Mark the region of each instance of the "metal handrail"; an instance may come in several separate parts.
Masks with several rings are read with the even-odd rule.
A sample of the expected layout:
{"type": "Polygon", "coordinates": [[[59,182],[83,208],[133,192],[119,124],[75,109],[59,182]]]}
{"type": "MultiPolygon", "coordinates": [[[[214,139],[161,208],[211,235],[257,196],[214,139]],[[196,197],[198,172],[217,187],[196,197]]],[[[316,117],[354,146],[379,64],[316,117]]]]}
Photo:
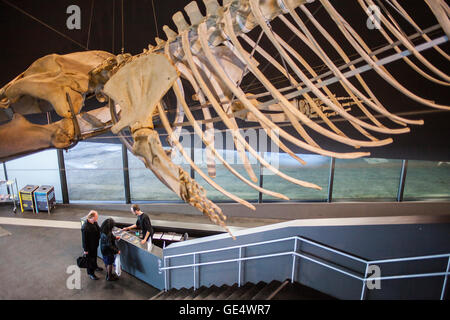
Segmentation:
{"type": "Polygon", "coordinates": [[[179,269],[184,268],[201,266],[218,264],[235,262],[251,260],[266,258],[272,257],[276,257],[286,255],[291,255],[295,253],[291,251],[287,252],[284,252],[280,253],[263,255],[259,256],[247,257],[231,259],[214,261],[209,262],[195,263],[182,265],[178,266],[167,267],[159,268],[162,270],[168,270],[179,269]]]}
{"type": "MultiPolygon", "coordinates": [[[[249,247],[254,246],[271,243],[286,241],[290,240],[294,240],[296,238],[300,238],[297,236],[291,236],[293,237],[288,237],[279,239],[264,241],[255,243],[240,245],[223,248],[213,249],[210,250],[196,251],[195,254],[201,254],[205,253],[223,251],[242,248],[243,247],[249,247]]],[[[189,253],[178,254],[174,255],[166,256],[163,258],[172,258],[184,256],[188,256],[194,254],[193,252],[189,252],[189,253]]]]}
{"type": "MultiPolygon", "coordinates": [[[[207,250],[200,251],[196,251],[195,254],[201,254],[205,253],[223,251],[242,248],[243,247],[249,247],[254,246],[271,243],[293,240],[297,239],[302,241],[332,252],[337,253],[341,255],[363,263],[367,263],[368,261],[363,259],[332,248],[326,246],[318,243],[314,241],[298,236],[293,236],[279,239],[270,240],[259,242],[222,248],[207,250]]],[[[195,253],[189,252],[191,253],[186,253],[167,256],[163,258],[172,258],[184,256],[189,256],[195,253]]]]}
{"type": "MultiPolygon", "coordinates": [[[[295,277],[295,258],[298,257],[305,259],[363,282],[360,300],[365,298],[366,281],[401,279],[424,277],[441,276],[445,276],[441,296],[441,301],[444,296],[447,279],[450,274],[449,270],[450,266],[450,253],[390,259],[376,260],[367,260],[321,244],[317,242],[297,236],[283,238],[222,248],[172,255],[163,257],[164,261],[164,267],[160,268],[160,271],[164,271],[165,285],[167,291],[167,272],[171,270],[186,268],[194,268],[194,289],[196,289],[196,272],[198,267],[209,265],[240,262],[245,261],[291,255],[293,258],[291,282],[293,282],[295,277]],[[448,258],[447,268],[445,272],[435,272],[377,277],[368,277],[368,266],[377,264],[432,259],[438,259],[441,258],[448,258]],[[301,241],[356,261],[365,264],[364,278],[339,268],[297,252],[297,241],[301,241]],[[294,240],[294,251],[288,251],[248,257],[242,257],[242,248],[244,248],[266,244],[294,240]],[[229,250],[239,249],[239,258],[204,262],[196,262],[196,255],[229,250]],[[166,260],[185,256],[194,256],[194,263],[166,267],[166,260]]],[[[241,283],[241,265],[239,265],[238,278],[238,287],[241,283]]]]}
{"type": "Polygon", "coordinates": [[[437,254],[439,255],[434,255],[420,256],[403,258],[389,259],[380,260],[376,260],[370,261],[371,264],[375,264],[388,263],[403,261],[422,260],[431,259],[435,259],[449,257],[449,254],[437,254]]]}
{"type": "Polygon", "coordinates": [[[327,246],[320,244],[317,242],[301,237],[297,237],[298,239],[302,241],[313,245],[329,251],[335,253],[363,263],[367,263],[370,262],[366,260],[344,252],[336,249],[331,248],[327,246]]]}

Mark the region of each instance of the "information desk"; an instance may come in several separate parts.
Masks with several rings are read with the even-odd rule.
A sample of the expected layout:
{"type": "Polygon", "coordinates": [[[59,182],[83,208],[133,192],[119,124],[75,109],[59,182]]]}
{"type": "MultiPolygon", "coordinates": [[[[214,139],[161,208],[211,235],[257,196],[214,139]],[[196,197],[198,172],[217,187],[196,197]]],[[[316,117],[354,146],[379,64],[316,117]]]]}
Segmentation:
{"type": "MultiPolygon", "coordinates": [[[[119,228],[115,227],[113,229],[113,235],[121,237],[116,243],[120,251],[120,258],[122,270],[130,274],[156,288],[162,290],[164,289],[164,277],[163,273],[159,271],[159,267],[162,267],[162,261],[163,253],[161,248],[155,245],[154,244],[151,251],[147,251],[147,244],[143,245],[139,242],[142,240],[131,232],[126,232],[119,228]]],[[[101,227],[102,222],[109,217],[99,216],[98,223],[101,227]]],[[[99,244],[98,251],[98,257],[103,258],[99,244]]],[[[86,216],[81,220],[82,226],[86,221],[86,216]]]]}
{"type": "Polygon", "coordinates": [[[153,244],[151,251],[147,251],[147,244],[142,245],[140,238],[136,236],[131,232],[127,232],[114,226],[113,233],[116,236],[120,236],[120,240],[117,240],[117,245],[121,253],[120,254],[122,270],[151,285],[161,290],[164,289],[164,280],[163,273],[160,273],[159,269],[162,265],[163,252],[161,248],[153,244]]]}

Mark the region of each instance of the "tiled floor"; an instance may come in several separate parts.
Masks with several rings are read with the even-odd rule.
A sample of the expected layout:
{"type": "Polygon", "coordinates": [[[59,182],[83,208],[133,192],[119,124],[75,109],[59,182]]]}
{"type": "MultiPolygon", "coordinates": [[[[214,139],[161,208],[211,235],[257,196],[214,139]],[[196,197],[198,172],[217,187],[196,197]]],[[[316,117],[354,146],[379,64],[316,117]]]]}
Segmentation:
{"type": "MultiPolygon", "coordinates": [[[[107,215],[134,218],[132,214],[122,206],[109,208],[86,205],[76,206],[58,205],[49,216],[47,213],[34,214],[29,211],[13,213],[10,205],[0,205],[0,218],[7,218],[26,219],[25,223],[36,222],[37,226],[43,224],[39,222],[51,220],[55,225],[56,220],[63,222],[61,228],[2,224],[2,228],[12,234],[0,237],[0,300],[9,299],[79,299],[83,300],[100,299],[148,299],[160,291],[123,271],[119,282],[105,282],[105,271],[97,273],[101,280],[95,281],[89,279],[85,269],[81,269],[81,289],[69,289],[66,281],[73,279],[74,272],[67,273],[69,267],[76,264],[76,259],[81,253],[81,234],[79,230],[63,226],[79,222],[91,209],[96,209],[102,215],[107,215]]],[[[209,220],[202,215],[153,213],[148,213],[152,219],[210,224],[209,220]]],[[[229,225],[250,227],[279,222],[282,220],[262,219],[236,218],[228,220],[229,225]]],[[[98,264],[103,267],[103,262],[99,259],[98,264]]]]}
{"type": "MultiPolygon", "coordinates": [[[[101,280],[95,281],[88,278],[85,269],[81,269],[80,278],[81,289],[69,289],[70,284],[74,284],[75,273],[69,269],[71,265],[76,265],[76,259],[81,253],[81,232],[77,230],[7,225],[2,227],[12,234],[0,238],[0,300],[9,299],[80,299],[84,300],[99,299],[148,299],[160,291],[159,290],[123,272],[118,282],[105,282],[105,272],[97,272],[101,280]]],[[[102,261],[98,260],[98,265],[104,267],[102,261]]]]}

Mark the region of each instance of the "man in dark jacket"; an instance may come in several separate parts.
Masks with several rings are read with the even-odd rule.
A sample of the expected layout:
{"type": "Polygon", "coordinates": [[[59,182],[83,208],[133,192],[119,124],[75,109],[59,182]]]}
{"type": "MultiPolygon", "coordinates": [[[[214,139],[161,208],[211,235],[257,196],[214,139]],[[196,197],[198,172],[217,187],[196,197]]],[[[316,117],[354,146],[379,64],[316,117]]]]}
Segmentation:
{"type": "Polygon", "coordinates": [[[95,271],[102,271],[102,268],[98,267],[97,262],[97,249],[99,245],[100,233],[100,228],[97,223],[98,217],[98,213],[93,210],[89,212],[86,222],[83,225],[81,230],[82,234],[82,244],[84,252],[87,257],[88,263],[87,269],[87,273],[92,280],[98,280],[99,278],[95,275],[95,271]]]}
{"type": "Polygon", "coordinates": [[[140,243],[144,245],[147,244],[147,250],[151,252],[152,246],[152,237],[154,232],[151,223],[150,219],[145,213],[141,211],[139,206],[137,204],[133,204],[131,208],[131,212],[137,216],[137,220],[135,224],[131,226],[124,228],[125,231],[136,228],[140,228],[144,237],[142,241],[140,243]]]}

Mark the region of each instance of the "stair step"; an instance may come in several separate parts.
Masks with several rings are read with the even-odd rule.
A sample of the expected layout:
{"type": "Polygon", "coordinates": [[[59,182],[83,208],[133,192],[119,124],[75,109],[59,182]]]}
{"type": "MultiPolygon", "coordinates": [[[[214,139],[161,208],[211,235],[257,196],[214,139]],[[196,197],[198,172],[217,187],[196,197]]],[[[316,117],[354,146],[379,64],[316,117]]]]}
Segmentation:
{"type": "Polygon", "coordinates": [[[220,294],[215,298],[218,300],[224,300],[233,293],[238,286],[239,285],[235,284],[232,286],[227,286],[227,288],[220,294]]]}
{"type": "Polygon", "coordinates": [[[165,299],[169,300],[171,299],[178,294],[179,290],[177,289],[171,289],[165,293],[165,294],[159,297],[161,298],[157,300],[165,299]]]}
{"type": "Polygon", "coordinates": [[[253,284],[249,282],[247,283],[241,287],[236,289],[234,293],[229,296],[226,300],[235,300],[240,299],[238,298],[252,288],[254,284],[253,284]]]}
{"type": "Polygon", "coordinates": [[[249,300],[258,293],[267,285],[265,282],[261,281],[255,285],[251,288],[238,299],[242,300],[249,300]]]}
{"type": "Polygon", "coordinates": [[[195,296],[194,300],[204,300],[205,298],[206,297],[214,291],[220,289],[216,286],[214,285],[208,288],[196,297],[195,296]]]}
{"type": "Polygon", "coordinates": [[[192,300],[194,299],[200,294],[204,291],[208,289],[207,287],[203,286],[199,288],[194,291],[191,295],[184,298],[183,300],[192,300]]]}
{"type": "Polygon", "coordinates": [[[183,288],[179,290],[178,289],[176,294],[171,295],[170,299],[175,300],[180,297],[185,297],[189,290],[190,289],[184,288],[183,288]]]}
{"type": "Polygon", "coordinates": [[[178,295],[176,298],[175,296],[175,300],[182,300],[193,295],[194,291],[194,289],[192,288],[188,288],[190,289],[187,289],[184,295],[178,295]]]}
{"type": "Polygon", "coordinates": [[[249,282],[239,288],[237,284],[231,286],[225,285],[218,287],[215,285],[208,287],[203,286],[196,290],[192,287],[190,288],[172,289],[166,292],[162,291],[150,298],[150,300],[267,300],[271,299],[278,300],[328,300],[334,298],[318,291],[300,284],[296,282],[292,283],[288,280],[282,282],[275,280],[268,284],[261,281],[255,284],[249,282]]]}
{"type": "Polygon", "coordinates": [[[165,294],[165,291],[163,290],[161,291],[155,295],[150,298],[149,300],[158,300],[161,296],[165,294]]]}
{"type": "Polygon", "coordinates": [[[280,281],[274,280],[268,284],[254,296],[253,296],[251,300],[263,300],[267,299],[270,295],[272,293],[282,284],[280,281]]]}
{"type": "Polygon", "coordinates": [[[206,297],[205,296],[205,300],[217,300],[218,296],[230,287],[227,285],[222,285],[222,286],[218,288],[218,289],[211,293],[206,297]]]}
{"type": "Polygon", "coordinates": [[[282,290],[275,296],[274,295],[273,300],[330,300],[334,299],[334,298],[321,292],[306,286],[302,285],[298,283],[294,282],[294,284],[290,283],[282,290]]]}
{"type": "Polygon", "coordinates": [[[281,291],[286,290],[285,288],[290,284],[290,280],[285,280],[278,288],[267,297],[267,300],[272,300],[275,296],[279,295],[281,291]]]}

